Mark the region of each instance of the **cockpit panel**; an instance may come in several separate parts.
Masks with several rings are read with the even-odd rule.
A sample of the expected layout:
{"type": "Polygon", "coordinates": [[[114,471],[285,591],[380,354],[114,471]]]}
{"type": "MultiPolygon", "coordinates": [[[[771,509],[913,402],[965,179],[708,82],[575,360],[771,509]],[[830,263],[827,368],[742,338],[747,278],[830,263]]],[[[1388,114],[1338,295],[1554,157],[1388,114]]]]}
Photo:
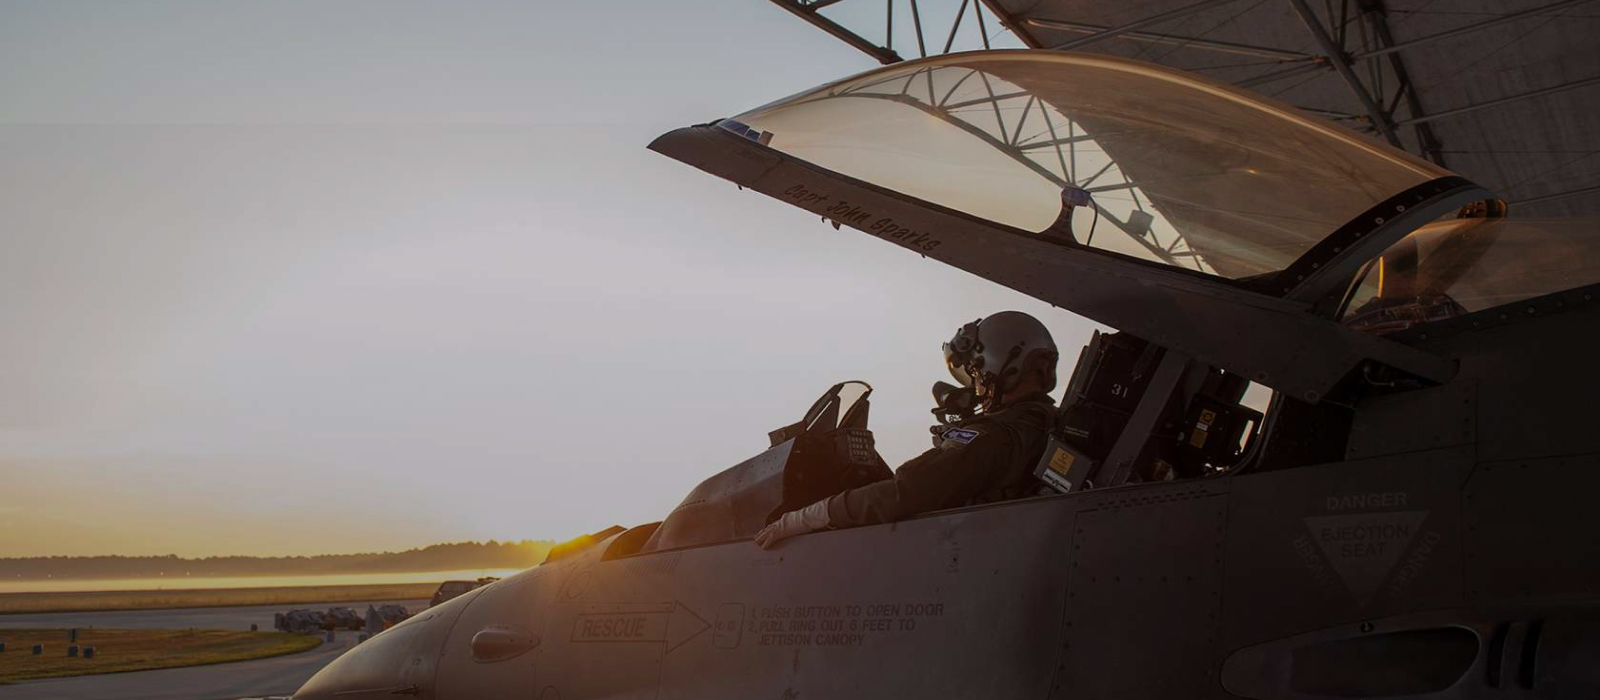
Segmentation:
{"type": "Polygon", "coordinates": [[[802,93],[720,122],[719,126],[793,157],[872,184],[1000,224],[1150,261],[1235,279],[1281,271],[1335,229],[1396,193],[1449,174],[1432,164],[1234,88],[1138,62],[1053,51],[995,51],[951,55],[887,67],[802,93]]]}

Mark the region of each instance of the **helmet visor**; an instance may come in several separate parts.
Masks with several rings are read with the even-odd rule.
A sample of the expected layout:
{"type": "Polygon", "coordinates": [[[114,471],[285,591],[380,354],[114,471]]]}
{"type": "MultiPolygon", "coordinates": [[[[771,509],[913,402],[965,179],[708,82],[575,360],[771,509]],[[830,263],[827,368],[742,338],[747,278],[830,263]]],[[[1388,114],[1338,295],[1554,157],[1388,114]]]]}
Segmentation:
{"type": "Polygon", "coordinates": [[[974,321],[960,328],[950,340],[943,344],[943,350],[947,367],[951,375],[964,387],[974,387],[974,379],[971,366],[978,350],[977,334],[978,322],[974,321]]]}

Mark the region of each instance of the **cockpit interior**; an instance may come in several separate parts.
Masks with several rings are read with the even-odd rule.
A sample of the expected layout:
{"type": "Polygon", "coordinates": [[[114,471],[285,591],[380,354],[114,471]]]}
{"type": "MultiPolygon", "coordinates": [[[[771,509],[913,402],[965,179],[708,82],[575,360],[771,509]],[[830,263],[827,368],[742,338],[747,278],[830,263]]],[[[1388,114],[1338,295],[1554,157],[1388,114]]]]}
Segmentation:
{"type": "MultiPolygon", "coordinates": [[[[668,133],[651,148],[812,213],[1061,306],[1118,331],[1096,334],[1084,345],[1065,389],[1051,443],[1037,467],[1042,496],[1160,481],[1212,478],[1344,460],[1355,404],[1368,397],[1441,384],[1456,371],[1455,363],[1426,351],[1428,339],[1527,301],[1600,282],[1594,221],[1511,218],[1496,195],[1435,165],[1269,100],[1201,77],[1111,57],[1050,51],[989,51],[949,55],[897,64],[827,84],[725,119],[668,133]]],[[[771,450],[704,481],[661,523],[639,527],[611,544],[610,557],[748,538],[785,511],[889,474],[866,427],[870,386],[851,381],[829,389],[802,421],[773,432],[771,450]]],[[[959,415],[958,393],[935,387],[936,415],[959,415]]]]}

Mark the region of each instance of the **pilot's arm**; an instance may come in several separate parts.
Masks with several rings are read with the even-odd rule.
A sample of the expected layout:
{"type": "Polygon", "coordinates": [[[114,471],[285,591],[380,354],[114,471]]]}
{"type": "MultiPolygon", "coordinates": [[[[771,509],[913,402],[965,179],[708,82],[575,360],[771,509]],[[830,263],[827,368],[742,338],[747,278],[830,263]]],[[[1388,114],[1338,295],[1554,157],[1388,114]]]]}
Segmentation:
{"type": "Polygon", "coordinates": [[[843,492],[781,517],[757,535],[756,543],[766,549],[782,539],[818,530],[861,526],[901,520],[924,512],[960,506],[987,491],[1000,480],[1007,478],[1007,467],[1016,461],[1018,437],[1003,425],[981,423],[947,431],[942,444],[905,463],[891,478],[843,492]]]}
{"type": "Polygon", "coordinates": [[[897,521],[922,513],[963,505],[991,488],[1004,474],[1015,452],[1014,440],[1009,430],[997,425],[976,425],[948,431],[942,445],[931,449],[902,465],[892,478],[843,492],[827,499],[830,526],[834,528],[854,527],[897,521]]]}

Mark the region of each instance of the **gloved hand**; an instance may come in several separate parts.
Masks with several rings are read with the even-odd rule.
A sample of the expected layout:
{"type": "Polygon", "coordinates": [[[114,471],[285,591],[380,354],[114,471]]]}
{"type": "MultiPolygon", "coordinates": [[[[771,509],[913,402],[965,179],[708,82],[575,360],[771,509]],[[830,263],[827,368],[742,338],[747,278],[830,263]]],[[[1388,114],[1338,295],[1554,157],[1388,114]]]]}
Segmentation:
{"type": "Polygon", "coordinates": [[[756,535],[755,543],[763,549],[769,549],[784,539],[829,528],[828,501],[824,499],[798,510],[787,512],[778,519],[764,528],[756,535]]]}

